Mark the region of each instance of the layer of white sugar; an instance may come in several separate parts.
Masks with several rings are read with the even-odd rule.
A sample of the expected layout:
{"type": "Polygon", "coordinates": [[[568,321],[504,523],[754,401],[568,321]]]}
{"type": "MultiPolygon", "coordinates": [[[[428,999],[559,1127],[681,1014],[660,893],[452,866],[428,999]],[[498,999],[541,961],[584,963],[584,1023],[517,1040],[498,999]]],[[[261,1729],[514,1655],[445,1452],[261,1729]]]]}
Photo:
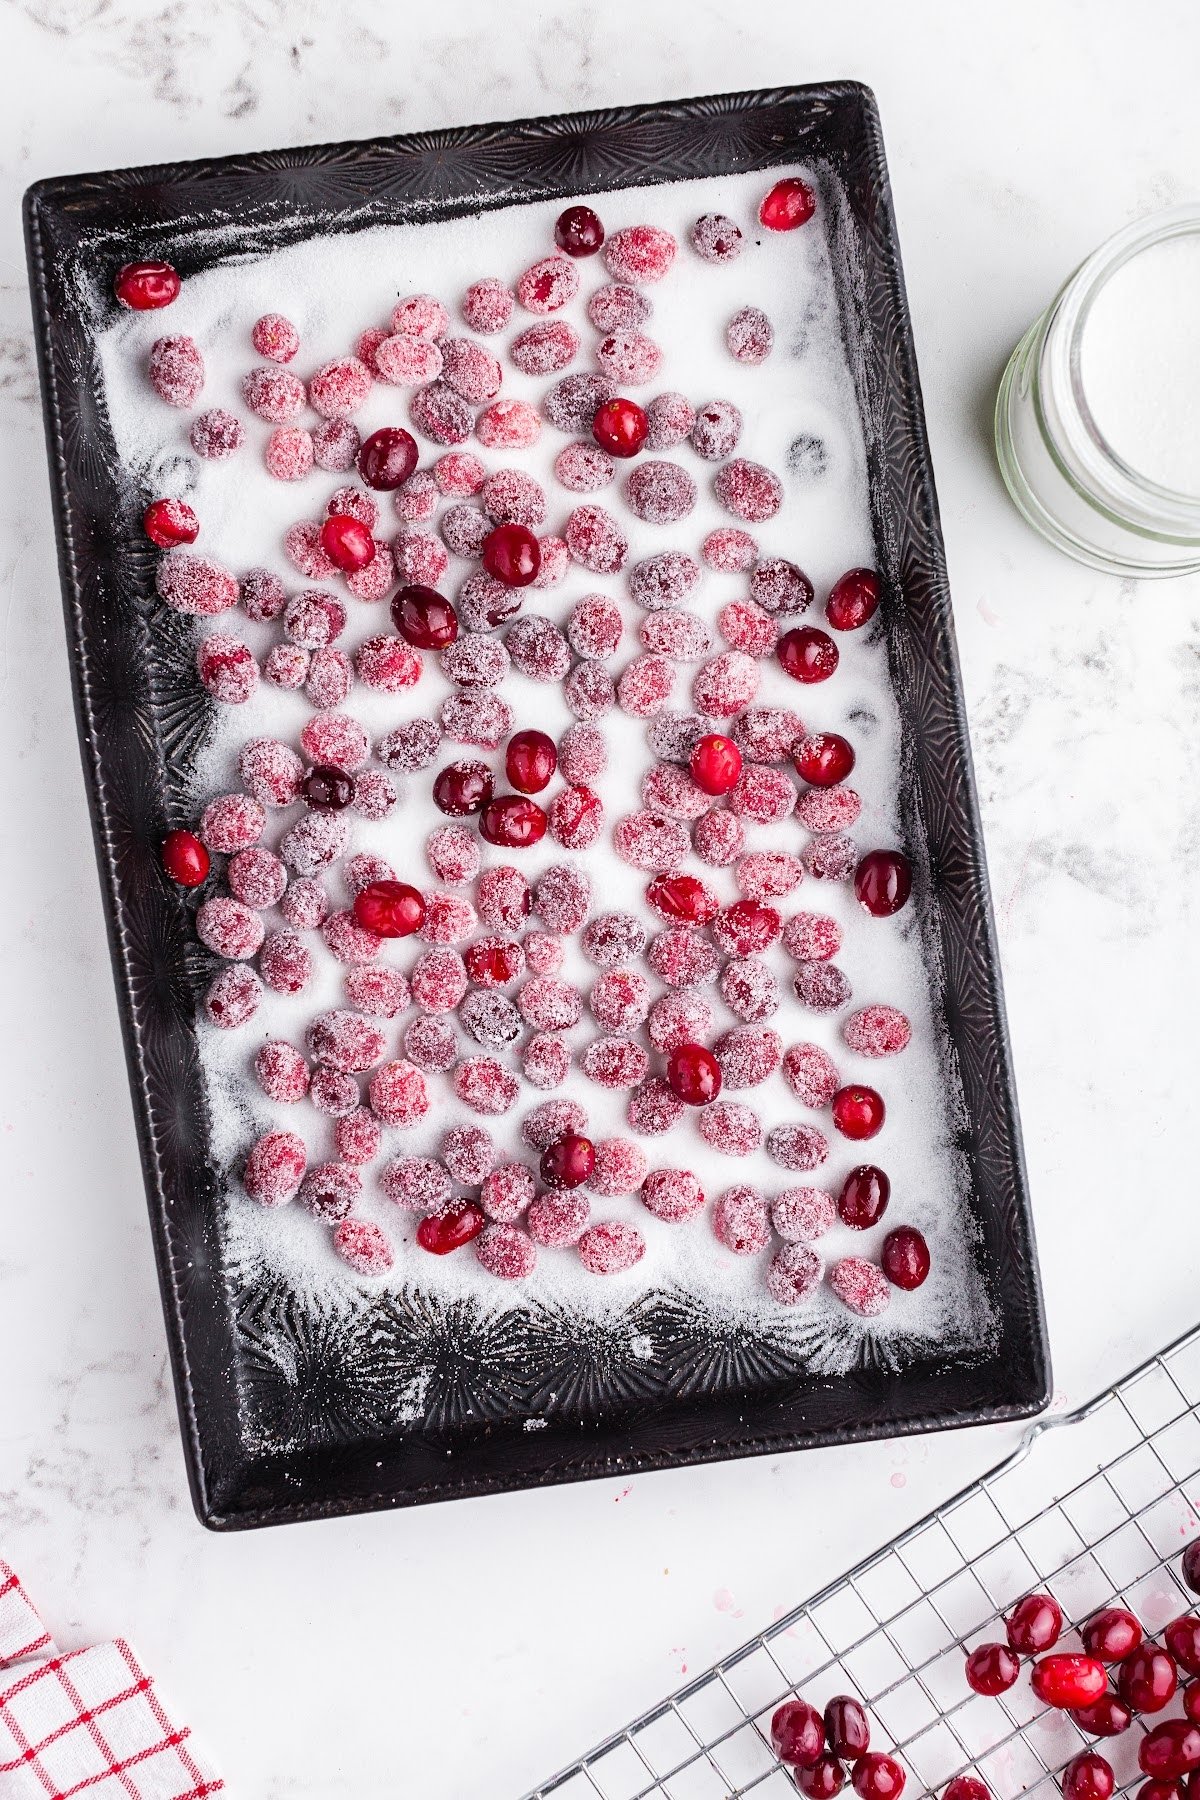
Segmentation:
{"type": "Polygon", "coordinates": [[[1175,492],[1200,497],[1200,231],[1151,245],[1129,259],[1105,282],[1091,305],[1080,342],[1080,376],[1087,403],[1096,425],[1116,455],[1137,473],[1175,492]]]}
{"type": "MultiPolygon", "coordinates": [[[[784,479],[786,502],[775,520],[752,529],[764,554],[794,558],[815,582],[819,603],[843,570],[873,561],[861,434],[840,331],[823,221],[778,237],[755,227],[760,175],[616,192],[593,201],[609,229],[644,221],[670,228],[682,245],[670,277],[647,290],[654,313],[644,328],[665,352],[652,393],[679,388],[695,403],[731,398],[746,417],[738,453],[765,463],[784,479]],[[725,321],[745,303],[759,304],[775,322],[776,350],[761,367],[738,365],[724,346],[725,321]],[[712,210],[731,212],[748,232],[743,256],[723,268],[701,262],[686,240],[693,219],[712,210]]],[[[550,246],[558,203],[513,207],[456,221],[333,235],[257,258],[235,259],[189,281],[168,315],[122,316],[101,343],[106,397],[121,457],[145,494],[186,491],[202,522],[201,548],[236,570],[269,565],[293,592],[307,585],[283,558],[281,536],[296,519],[319,518],[340,477],[318,472],[291,486],[270,480],[260,460],[270,428],[249,416],[245,449],[229,462],[195,464],[187,445],[188,417],[160,404],[143,377],[148,346],[164,329],[196,336],[209,373],[200,404],[244,413],[237,382],[255,362],[249,327],[263,311],[281,310],[299,326],[303,348],[291,368],[304,377],[387,316],[399,294],[435,292],[456,319],[463,290],[485,274],[514,278],[550,246]]],[[[988,1336],[990,1311],[972,1256],[961,1162],[913,906],[890,922],[869,919],[846,886],[808,881],[779,907],[833,913],[846,933],[838,961],[853,985],[855,1006],[882,1000],[904,1008],[915,1038],[902,1057],[871,1062],[842,1045],[837,1020],[807,1012],[790,996],[791,963],[779,946],[767,955],[785,999],[769,1023],[787,1044],[811,1040],[829,1048],[845,1078],[878,1085],[889,1108],[884,1132],[867,1146],[845,1143],[824,1116],[803,1112],[780,1077],[725,1097],[752,1105],[767,1127],[804,1118],[831,1136],[829,1162],[812,1176],[790,1175],[761,1152],[738,1160],[707,1149],[692,1112],[666,1136],[640,1140],[652,1166],[695,1169],[710,1199],[732,1184],[754,1183],[769,1197],[808,1181],[836,1190],[855,1164],[876,1159],[890,1172],[894,1199],[882,1225],[864,1234],[837,1226],[819,1246],[830,1264],[849,1253],[877,1258],[885,1231],[902,1221],[918,1225],[930,1241],[934,1272],[917,1295],[898,1293],[871,1331],[960,1346],[988,1336]]],[[[648,1242],[644,1260],[619,1278],[588,1277],[573,1251],[541,1252],[533,1278],[518,1287],[488,1277],[469,1249],[439,1260],[415,1246],[416,1219],[387,1203],[374,1179],[387,1155],[435,1155],[444,1129],[464,1118],[445,1077],[428,1076],[433,1107],[418,1129],[384,1132],[384,1154],[366,1174],[360,1212],[383,1225],[397,1249],[391,1283],[512,1308],[532,1298],[611,1318],[652,1288],[683,1288],[704,1305],[812,1333],[814,1320],[856,1326],[826,1287],[798,1309],[776,1307],[762,1286],[769,1255],[739,1259],[716,1243],[706,1214],[675,1228],[653,1219],[635,1198],[593,1201],[593,1219],[631,1218],[648,1242]]],[[[767,659],[756,704],[794,707],[810,728],[844,730],[858,749],[853,782],[865,804],[855,835],[863,849],[896,842],[900,728],[881,636],[842,634],[840,669],[828,684],[801,689],[767,659]]],[[[259,1092],[250,1065],[261,1042],[282,1036],[302,1047],[308,1021],[342,999],[343,971],[310,933],[319,969],[299,999],[269,993],[252,1025],[227,1034],[200,1023],[200,1047],[211,1099],[214,1155],[233,1171],[256,1133],[273,1126],[300,1131],[315,1162],[333,1157],[332,1122],[307,1105],[275,1106],[259,1092]]],[[[640,780],[653,763],[644,723],[615,710],[602,720],[610,763],[598,781],[608,828],[593,851],[570,857],[549,839],[528,853],[485,850],[485,865],[514,861],[533,879],[545,866],[569,859],[591,875],[594,911],[624,908],[661,930],[643,899],[647,879],[611,852],[611,827],[639,805],[640,780]]],[[[481,454],[489,467],[520,466],[541,480],[550,500],[545,530],[561,532],[573,505],[592,500],[616,511],[631,541],[631,561],[668,548],[697,554],[706,532],[731,521],[712,496],[714,468],[685,445],[664,454],[689,468],[701,495],[694,512],[674,527],[643,524],[626,507],[619,482],[593,496],[570,495],[553,480],[552,461],[567,440],[549,425],[531,451],[481,454]]],[[[329,1249],[328,1231],[296,1206],[265,1213],[230,1178],[228,1232],[235,1260],[280,1271],[299,1289],[331,1295],[356,1281],[329,1249]]],[[[249,737],[268,733],[296,743],[310,703],[262,684],[249,705],[225,709],[197,767],[197,802],[237,786],[236,752],[249,737]]],[[[429,772],[401,781],[402,803],[385,823],[352,820],[351,848],[382,854],[403,878],[433,886],[421,845],[437,814],[429,772]]],[[[602,591],[619,601],[628,627],[613,673],[637,654],[641,610],[628,599],[624,576],[604,579],[573,566],[560,586],[527,594],[524,610],[562,622],[581,595],[602,591]]],[[[356,686],[345,706],[376,736],[410,717],[434,715],[450,687],[430,657],[422,681],[398,699],[356,686]]],[[[572,722],[559,688],[511,676],[501,689],[522,725],[559,733],[572,722]]],[[[575,1067],[560,1094],[583,1102],[592,1136],[628,1135],[625,1095],[594,1086],[575,1067]]],[[[598,257],[579,264],[583,289],[567,312],[584,345],[573,369],[595,367],[586,297],[608,278],[598,257]]],[[[519,1142],[520,1117],[548,1096],[523,1084],[518,1105],[503,1119],[483,1120],[504,1153],[531,1159],[519,1142]]],[[[693,606],[713,627],[722,604],[746,593],[746,578],[706,572],[693,606]]],[[[377,385],[357,421],[363,433],[408,419],[405,393],[377,385]]],[[[345,650],[388,626],[387,608],[349,600],[345,650]]],[[[770,828],[747,826],[747,849],[801,848],[807,835],[792,821],[770,828]]],[[[555,378],[525,378],[505,361],[504,394],[538,400],[555,378]]],[[[278,633],[228,613],[215,626],[242,633],[260,654],[278,633]]],[[[563,973],[587,989],[598,973],[570,943],[563,973]]],[[[728,902],[738,897],[732,873],[689,862],[728,902]]],[[[411,940],[386,947],[383,960],[407,971],[423,946],[411,940]]],[[[588,1012],[568,1037],[578,1053],[599,1032],[588,1012]]],[[[693,666],[680,665],[674,705],[688,709],[693,666]]],[[[452,594],[472,567],[453,558],[444,588],[452,594]]],[[[738,1023],[709,988],[718,1032],[738,1023]]],[[[390,1056],[398,1053],[406,1018],[386,1024],[390,1056]]],[[[463,1033],[463,1053],[497,1054],[519,1072],[517,1053],[481,1051],[463,1033]]],[[[853,1354],[854,1330],[834,1334],[840,1361],[853,1354]]],[[[496,352],[531,321],[518,309],[496,352]]],[[[271,818],[266,841],[275,844],[293,813],[271,818]]],[[[438,763],[478,753],[446,742],[438,763]]],[[[380,496],[385,537],[393,530],[389,497],[380,496]]],[[[440,452],[423,444],[424,466],[440,452]]]]}

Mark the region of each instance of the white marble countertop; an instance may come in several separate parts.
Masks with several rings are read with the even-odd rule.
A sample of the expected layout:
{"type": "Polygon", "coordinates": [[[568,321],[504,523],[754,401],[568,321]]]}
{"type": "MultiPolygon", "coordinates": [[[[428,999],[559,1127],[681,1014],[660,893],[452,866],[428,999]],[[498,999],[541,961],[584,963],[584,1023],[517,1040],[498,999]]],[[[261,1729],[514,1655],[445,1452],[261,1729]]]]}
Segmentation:
{"type": "Polygon", "coordinates": [[[1075,568],[1040,543],[1009,508],[990,453],[990,403],[1008,350],[1068,270],[1098,240],[1141,212],[1200,195],[1194,88],[1200,15],[1184,0],[1125,6],[1014,0],[999,9],[875,3],[784,9],[774,0],[531,0],[526,6],[372,7],[353,0],[24,0],[5,9],[0,290],[0,908],[0,1542],[66,1645],[123,1632],[174,1693],[245,1799],[515,1796],[994,1462],[1020,1435],[1014,1427],[751,1461],[221,1539],[200,1530],[188,1504],[69,695],[17,206],[28,181],[55,173],[847,75],[873,85],[883,113],[936,465],[995,893],[1060,1404],[1077,1402],[1197,1319],[1190,1211],[1200,985],[1200,579],[1137,586],[1075,568]]]}

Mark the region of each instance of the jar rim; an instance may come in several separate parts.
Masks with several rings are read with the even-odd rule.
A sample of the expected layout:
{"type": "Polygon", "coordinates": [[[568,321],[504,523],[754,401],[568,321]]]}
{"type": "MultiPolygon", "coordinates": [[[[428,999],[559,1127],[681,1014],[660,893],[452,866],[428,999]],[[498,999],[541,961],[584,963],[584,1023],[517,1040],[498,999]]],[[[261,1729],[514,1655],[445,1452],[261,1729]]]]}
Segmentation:
{"type": "Polygon", "coordinates": [[[1042,405],[1064,461],[1064,473],[1099,504],[1137,529],[1189,541],[1200,539],[1200,495],[1167,487],[1136,469],[1116,452],[1095,420],[1086,394],[1081,367],[1082,342],[1093,305],[1110,279],[1136,257],[1155,245],[1200,233],[1200,203],[1189,203],[1151,214],[1123,228],[1100,245],[1069,278],[1051,307],[1039,360],[1039,383],[1042,405]]]}

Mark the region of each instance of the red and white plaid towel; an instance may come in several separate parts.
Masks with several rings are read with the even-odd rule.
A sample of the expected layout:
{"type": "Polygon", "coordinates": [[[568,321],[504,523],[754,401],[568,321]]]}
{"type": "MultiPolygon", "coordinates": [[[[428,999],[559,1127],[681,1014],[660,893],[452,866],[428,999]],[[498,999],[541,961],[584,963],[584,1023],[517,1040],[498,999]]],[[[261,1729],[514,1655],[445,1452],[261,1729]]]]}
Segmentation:
{"type": "Polygon", "coordinates": [[[69,1653],[59,1652],[12,1570],[0,1559],[0,1800],[65,1800],[80,1794],[91,1800],[203,1800],[224,1791],[224,1783],[190,1745],[190,1729],[174,1724],[127,1644],[120,1639],[69,1653]]]}

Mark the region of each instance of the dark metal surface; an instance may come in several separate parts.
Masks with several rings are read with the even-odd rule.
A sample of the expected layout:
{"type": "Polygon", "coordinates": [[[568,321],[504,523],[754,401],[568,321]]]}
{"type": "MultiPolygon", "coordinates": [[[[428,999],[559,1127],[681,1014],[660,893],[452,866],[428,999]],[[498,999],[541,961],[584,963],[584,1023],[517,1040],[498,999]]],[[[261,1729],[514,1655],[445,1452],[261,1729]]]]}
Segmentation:
{"type": "Polygon", "coordinates": [[[997,961],[936,503],[878,118],[868,90],[846,83],[44,181],[26,195],[27,241],[76,704],[193,1498],[206,1525],[233,1528],[1016,1416],[1038,1411],[1048,1395],[1048,1361],[997,961]],[[904,724],[904,827],[918,876],[915,900],[948,1039],[947,1078],[959,1101],[977,1255],[997,1324],[985,1342],[930,1352],[865,1337],[854,1369],[838,1376],[810,1374],[803,1341],[746,1327],[717,1338],[682,1296],[649,1296],[614,1331],[581,1334],[569,1318],[538,1308],[491,1319],[469,1301],[448,1305],[414,1293],[349,1297],[334,1317],[303,1307],[279,1280],[242,1280],[224,1253],[222,1173],[213,1166],[192,1020],[207,976],[186,903],[161,877],[156,850],[166,829],[192,817],[191,769],[212,705],[195,680],[191,627],[155,600],[152,555],[119,469],[101,395],[93,332],[111,315],[111,270],[133,256],[161,255],[186,274],[221,260],[219,227],[237,222],[239,256],[331,231],[450,216],[523,201],[761,168],[802,160],[814,171],[829,226],[847,348],[861,404],[890,659],[904,724]],[[417,1374],[427,1381],[420,1419],[403,1418],[399,1395],[417,1374]],[[652,1340],[650,1360],[629,1353],[631,1330],[652,1340]]]}

